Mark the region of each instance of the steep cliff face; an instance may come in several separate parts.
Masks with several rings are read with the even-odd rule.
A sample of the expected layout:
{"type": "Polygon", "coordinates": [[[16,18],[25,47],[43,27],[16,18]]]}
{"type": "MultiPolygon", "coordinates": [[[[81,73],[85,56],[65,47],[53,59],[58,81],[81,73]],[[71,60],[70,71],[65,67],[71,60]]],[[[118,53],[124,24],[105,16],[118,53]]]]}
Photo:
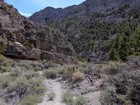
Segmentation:
{"type": "Polygon", "coordinates": [[[76,63],[75,52],[72,47],[67,41],[62,33],[59,32],[59,30],[57,30],[47,27],[42,27],[37,24],[34,24],[33,22],[26,18],[20,15],[16,9],[11,5],[7,4],[2,1],[0,1],[0,53],[1,53],[6,56],[14,58],[27,59],[40,59],[41,57],[44,59],[50,60],[57,63],[76,63]]]}

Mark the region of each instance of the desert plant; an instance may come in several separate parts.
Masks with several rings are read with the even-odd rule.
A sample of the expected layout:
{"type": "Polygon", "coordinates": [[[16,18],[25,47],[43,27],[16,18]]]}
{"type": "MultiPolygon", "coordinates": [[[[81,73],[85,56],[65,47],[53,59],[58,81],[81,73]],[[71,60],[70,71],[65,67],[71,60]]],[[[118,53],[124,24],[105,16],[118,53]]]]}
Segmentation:
{"type": "Polygon", "coordinates": [[[5,43],[1,43],[0,46],[0,53],[4,53],[4,51],[5,51],[7,47],[5,43]]]}
{"type": "Polygon", "coordinates": [[[0,70],[1,73],[8,72],[9,72],[13,70],[13,68],[9,66],[2,66],[1,65],[0,70]]]}
{"type": "Polygon", "coordinates": [[[74,101],[72,93],[68,90],[63,94],[63,99],[66,104],[69,105],[74,105],[74,101]]]}
{"type": "Polygon", "coordinates": [[[8,87],[13,80],[14,78],[10,76],[6,75],[2,76],[0,76],[0,88],[3,89],[8,87]]]}
{"type": "Polygon", "coordinates": [[[46,87],[42,84],[43,78],[39,77],[38,77],[31,75],[30,78],[27,77],[24,72],[20,72],[20,76],[19,73],[16,73],[15,72],[2,76],[0,76],[0,88],[2,89],[4,97],[2,97],[6,100],[8,100],[7,103],[11,102],[11,100],[16,100],[16,98],[17,96],[20,100],[19,101],[23,102],[23,105],[37,105],[35,104],[39,101],[34,101],[35,100],[39,99],[43,95],[45,88],[46,87]],[[30,103],[32,102],[30,100],[31,100],[35,102],[30,103]],[[29,101],[27,97],[29,96],[29,101]],[[4,91],[5,90],[7,91],[4,91]],[[36,98],[37,97],[39,98],[36,98]],[[29,104],[26,104],[27,103],[29,104]]]}
{"type": "Polygon", "coordinates": [[[85,97],[81,96],[78,96],[74,98],[74,97],[70,91],[71,90],[67,90],[67,92],[66,90],[63,96],[63,99],[66,104],[69,105],[86,105],[86,101],[85,97]]]}
{"type": "Polygon", "coordinates": [[[32,71],[28,71],[24,73],[24,75],[27,79],[34,78],[32,77],[38,78],[39,77],[39,73],[32,71]]]}
{"type": "Polygon", "coordinates": [[[74,72],[72,76],[72,80],[76,82],[76,81],[80,81],[84,79],[85,75],[84,77],[84,73],[79,70],[78,70],[74,72]]]}
{"type": "Polygon", "coordinates": [[[140,97],[139,93],[140,89],[139,87],[140,87],[139,81],[140,83],[140,74],[139,69],[140,71],[140,66],[138,65],[140,60],[140,57],[136,57],[135,59],[133,56],[133,60],[127,62],[130,62],[128,63],[123,63],[121,64],[116,68],[118,72],[113,73],[113,76],[112,73],[107,73],[107,77],[106,75],[104,83],[104,89],[103,87],[104,92],[103,92],[101,100],[104,105],[110,105],[108,104],[115,105],[136,105],[140,104],[140,97]]]}
{"type": "Polygon", "coordinates": [[[66,68],[66,69],[62,71],[62,74],[63,78],[66,78],[73,73],[73,71],[72,67],[70,67],[66,68]]]}
{"type": "Polygon", "coordinates": [[[41,99],[39,95],[29,95],[25,97],[21,100],[21,105],[37,105],[37,103],[41,102],[42,99],[41,99]]]}
{"type": "Polygon", "coordinates": [[[57,78],[58,72],[55,68],[49,68],[45,70],[44,71],[43,75],[47,78],[49,78],[53,79],[57,78]]]}
{"type": "Polygon", "coordinates": [[[55,95],[56,94],[52,92],[48,94],[48,99],[50,100],[54,100],[55,95]]]}
{"type": "Polygon", "coordinates": [[[119,68],[120,63],[118,62],[110,62],[106,65],[104,65],[104,67],[103,72],[108,75],[114,75],[118,73],[119,71],[118,66],[119,68]]]}
{"type": "Polygon", "coordinates": [[[81,96],[77,96],[79,97],[76,97],[75,101],[75,105],[86,105],[86,101],[85,97],[81,96]]]}
{"type": "Polygon", "coordinates": [[[20,68],[18,67],[17,67],[8,74],[13,77],[18,77],[22,75],[22,72],[20,68]]]}

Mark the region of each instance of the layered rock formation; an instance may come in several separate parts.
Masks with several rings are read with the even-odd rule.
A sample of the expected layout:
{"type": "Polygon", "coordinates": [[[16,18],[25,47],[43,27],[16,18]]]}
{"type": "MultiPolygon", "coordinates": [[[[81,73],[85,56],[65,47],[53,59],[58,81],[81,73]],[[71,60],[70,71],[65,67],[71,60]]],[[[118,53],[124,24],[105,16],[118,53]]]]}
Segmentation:
{"type": "Polygon", "coordinates": [[[33,22],[22,16],[18,13],[17,9],[16,9],[11,5],[7,4],[2,1],[0,1],[0,53],[1,53],[6,56],[14,58],[27,59],[45,59],[58,63],[76,63],[75,52],[72,47],[67,41],[62,33],[59,32],[59,30],[57,30],[47,27],[39,26],[38,24],[34,24],[33,22]]]}

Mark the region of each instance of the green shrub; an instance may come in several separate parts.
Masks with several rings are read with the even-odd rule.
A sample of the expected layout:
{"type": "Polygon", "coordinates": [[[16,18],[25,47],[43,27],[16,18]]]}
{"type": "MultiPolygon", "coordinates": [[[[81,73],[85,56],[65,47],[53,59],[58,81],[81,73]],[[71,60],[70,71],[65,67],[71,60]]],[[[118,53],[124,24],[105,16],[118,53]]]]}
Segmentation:
{"type": "Polygon", "coordinates": [[[16,78],[12,81],[8,87],[7,87],[9,92],[16,91],[18,92],[16,93],[23,95],[21,94],[28,94],[25,92],[29,92],[27,91],[29,87],[30,89],[30,85],[27,79],[27,78],[24,77],[24,76],[20,76],[22,77],[16,78]],[[23,88],[25,90],[24,93],[22,93],[23,88]]]}
{"type": "Polygon", "coordinates": [[[80,56],[78,56],[77,59],[82,62],[88,62],[88,59],[84,58],[80,56]]]}
{"type": "Polygon", "coordinates": [[[44,74],[45,77],[48,78],[54,79],[57,78],[58,72],[57,70],[53,68],[48,68],[50,69],[46,69],[43,74],[44,74]]]}
{"type": "Polygon", "coordinates": [[[20,68],[18,67],[17,67],[9,73],[10,76],[15,77],[20,77],[22,74],[22,72],[20,68]]]}
{"type": "Polygon", "coordinates": [[[25,97],[21,100],[21,105],[38,105],[36,104],[42,101],[42,100],[39,95],[29,95],[25,97]]]}
{"type": "Polygon", "coordinates": [[[7,66],[2,66],[0,67],[0,71],[1,73],[8,72],[9,72],[13,70],[13,68],[9,66],[5,67],[7,66]]]}
{"type": "Polygon", "coordinates": [[[79,97],[76,97],[75,101],[75,105],[86,105],[86,101],[85,97],[81,96],[77,96],[79,97]]]}
{"type": "Polygon", "coordinates": [[[0,53],[4,53],[7,47],[6,44],[2,43],[1,42],[0,49],[0,53]]]}
{"type": "Polygon", "coordinates": [[[50,100],[54,100],[55,95],[56,94],[52,92],[48,94],[49,101],[50,100]]]}
{"type": "Polygon", "coordinates": [[[70,91],[66,91],[63,96],[63,98],[64,102],[68,105],[86,105],[86,101],[85,97],[81,96],[77,96],[75,99],[70,91]]]}
{"type": "Polygon", "coordinates": [[[8,87],[13,80],[14,78],[8,75],[4,75],[6,76],[0,76],[0,88],[3,89],[8,87]]]}
{"type": "Polygon", "coordinates": [[[32,71],[28,71],[24,73],[24,75],[27,79],[34,78],[32,77],[38,78],[39,77],[39,73],[32,71]]]}
{"type": "Polygon", "coordinates": [[[73,96],[70,92],[71,91],[66,91],[63,96],[63,98],[64,102],[68,105],[74,105],[74,101],[73,96]]]}
{"type": "Polygon", "coordinates": [[[24,42],[23,45],[23,46],[27,47],[26,48],[31,46],[34,45],[35,46],[36,45],[34,40],[28,40],[24,42]]]}
{"type": "Polygon", "coordinates": [[[34,94],[35,93],[39,94],[43,94],[46,89],[46,87],[42,84],[43,78],[37,77],[38,78],[34,77],[30,79],[29,78],[29,83],[31,87],[31,92],[30,93],[34,94]]]}
{"type": "Polygon", "coordinates": [[[104,67],[103,72],[107,75],[114,75],[118,73],[119,71],[118,66],[119,68],[120,63],[118,62],[109,62],[105,68],[104,67]]]}
{"type": "MultiPolygon", "coordinates": [[[[111,71],[111,73],[108,73],[107,71],[107,77],[106,75],[103,88],[103,92],[101,96],[102,96],[101,101],[104,105],[110,105],[108,104],[115,105],[139,105],[140,103],[140,97],[139,93],[140,89],[139,86],[140,88],[140,67],[139,65],[140,57],[136,57],[135,59],[134,57],[129,61],[128,62],[130,63],[125,63],[119,64],[115,71],[115,73],[111,71]]],[[[113,69],[114,71],[114,66],[113,69]]]]}
{"type": "Polygon", "coordinates": [[[62,71],[62,77],[65,78],[63,79],[68,78],[69,75],[73,76],[72,75],[73,71],[74,72],[72,68],[73,67],[69,67],[67,68],[62,71]]]}
{"type": "Polygon", "coordinates": [[[4,56],[0,54],[0,73],[3,73],[12,71],[16,68],[12,67],[14,63],[13,60],[9,59],[4,56]]]}
{"type": "Polygon", "coordinates": [[[2,97],[6,100],[11,100],[15,98],[17,96],[19,96],[19,98],[23,105],[36,105],[36,104],[43,94],[45,90],[45,87],[42,82],[43,80],[43,78],[38,76],[37,77],[33,75],[30,75],[30,79],[27,75],[26,76],[24,72],[19,72],[18,70],[17,74],[15,71],[11,73],[3,76],[0,76],[0,88],[3,90],[1,91],[6,90],[3,94],[5,94],[3,95],[7,97],[2,97]],[[12,95],[12,97],[9,96],[12,95]]]}

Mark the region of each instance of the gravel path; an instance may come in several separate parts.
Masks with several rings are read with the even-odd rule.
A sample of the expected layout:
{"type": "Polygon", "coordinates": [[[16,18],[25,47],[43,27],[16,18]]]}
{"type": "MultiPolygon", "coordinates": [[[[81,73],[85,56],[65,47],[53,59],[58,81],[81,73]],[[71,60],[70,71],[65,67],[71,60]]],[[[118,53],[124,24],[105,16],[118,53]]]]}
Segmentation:
{"type": "Polygon", "coordinates": [[[47,89],[47,90],[43,99],[42,103],[37,104],[40,105],[64,105],[66,104],[62,103],[62,100],[63,90],[61,86],[61,83],[55,80],[47,79],[45,79],[44,83],[47,89]],[[49,92],[53,92],[55,95],[55,96],[54,100],[50,101],[48,99],[48,94],[49,92]]]}

